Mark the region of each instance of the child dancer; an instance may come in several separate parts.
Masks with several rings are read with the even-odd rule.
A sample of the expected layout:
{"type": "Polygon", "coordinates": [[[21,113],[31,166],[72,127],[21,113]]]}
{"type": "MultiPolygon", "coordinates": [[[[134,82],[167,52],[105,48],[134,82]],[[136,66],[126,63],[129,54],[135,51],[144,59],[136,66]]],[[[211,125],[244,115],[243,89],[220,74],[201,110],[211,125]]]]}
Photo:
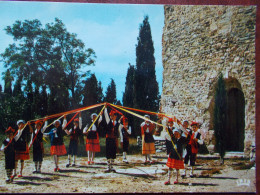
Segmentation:
{"type": "MultiPolygon", "coordinates": [[[[151,157],[150,154],[154,154],[155,152],[155,143],[153,136],[155,129],[155,125],[149,121],[147,120],[145,120],[141,125],[142,144],[142,154],[145,155],[145,164],[148,163],[154,163],[154,161],[151,161],[151,157]],[[147,162],[147,157],[150,160],[148,161],[147,162]]],[[[148,115],[143,116],[147,119],[150,119],[150,116],[148,115]]]]}
{"type": "Polygon", "coordinates": [[[168,176],[168,181],[167,181],[163,184],[168,185],[169,185],[172,171],[172,169],[176,169],[177,174],[176,179],[176,181],[174,181],[174,184],[178,184],[179,169],[184,169],[184,163],[182,158],[183,148],[184,143],[185,145],[186,139],[186,138],[182,136],[181,135],[181,130],[177,129],[174,129],[173,132],[173,136],[170,132],[171,136],[171,139],[173,142],[176,148],[174,148],[173,143],[170,149],[169,147],[169,156],[166,165],[167,166],[169,167],[168,176]]]}
{"type": "Polygon", "coordinates": [[[190,164],[192,169],[191,170],[190,177],[194,177],[194,173],[193,175],[195,163],[197,154],[198,152],[199,144],[203,144],[203,141],[200,139],[201,135],[198,131],[198,123],[196,122],[192,122],[191,126],[193,131],[193,132],[190,139],[189,143],[191,146],[191,151],[190,164]]]}
{"type": "Polygon", "coordinates": [[[25,121],[23,120],[19,120],[18,122],[17,120],[18,130],[18,131],[15,137],[14,136],[15,144],[15,166],[13,178],[14,177],[16,176],[16,171],[18,164],[18,160],[20,160],[21,164],[20,173],[18,176],[18,177],[22,177],[22,173],[24,166],[24,160],[28,160],[30,158],[29,154],[29,150],[28,145],[26,141],[26,134],[24,129],[23,129],[25,125],[25,121]]]}
{"type": "MultiPolygon", "coordinates": [[[[100,115],[99,119],[94,123],[88,132],[87,131],[88,129],[88,125],[84,128],[83,133],[87,135],[86,142],[86,150],[88,154],[88,164],[94,164],[95,152],[100,152],[99,136],[97,131],[99,124],[102,120],[102,116],[100,115]]],[[[98,114],[95,113],[91,114],[92,124],[95,119],[96,119],[97,115],[98,114]]]]}
{"type": "Polygon", "coordinates": [[[42,121],[38,121],[35,123],[35,127],[36,129],[34,132],[33,130],[30,123],[29,124],[30,129],[32,133],[32,137],[30,145],[31,145],[33,141],[33,159],[33,160],[35,164],[35,171],[32,172],[34,173],[41,173],[41,167],[43,159],[44,152],[43,141],[43,134],[47,127],[47,121],[45,121],[45,124],[43,128],[42,127],[43,123],[42,121]],[[33,138],[34,139],[34,143],[33,140],[33,138]]]}
{"type": "Polygon", "coordinates": [[[5,131],[6,137],[6,138],[3,142],[1,149],[2,152],[4,149],[5,157],[5,166],[7,177],[6,183],[11,183],[13,180],[12,173],[15,167],[15,155],[14,142],[13,137],[15,130],[10,127],[5,131]]]}
{"type": "Polygon", "coordinates": [[[62,127],[61,128],[61,124],[60,120],[56,120],[54,123],[54,129],[53,127],[49,133],[44,133],[44,136],[49,136],[51,141],[51,145],[50,154],[53,155],[54,159],[55,167],[53,172],[60,171],[59,166],[59,156],[67,154],[65,146],[63,142],[63,130],[66,125],[66,117],[65,115],[62,127]]]}
{"type": "Polygon", "coordinates": [[[117,152],[116,140],[118,136],[119,131],[118,133],[119,124],[116,119],[117,119],[117,117],[116,113],[112,110],[110,113],[110,117],[108,116],[107,107],[106,107],[104,112],[106,123],[107,121],[106,138],[106,155],[108,167],[106,171],[104,172],[111,172],[111,171],[115,172],[115,169],[113,169],[113,164],[115,158],[116,160],[116,150],[117,152]]]}
{"type": "Polygon", "coordinates": [[[175,128],[173,125],[173,120],[171,117],[168,121],[168,126],[165,134],[166,146],[167,151],[167,155],[169,154],[172,147],[172,145],[171,140],[173,135],[173,131],[175,128]],[[167,131],[168,129],[168,133],[167,131]]]}
{"type": "MultiPolygon", "coordinates": [[[[72,164],[70,163],[71,159],[71,155],[73,155],[73,162],[72,166],[76,166],[76,157],[78,150],[78,139],[79,137],[82,133],[82,124],[81,111],[79,114],[79,118],[74,119],[73,124],[74,122],[74,127],[69,130],[65,129],[66,134],[69,135],[70,135],[70,140],[68,154],[68,164],[65,166],[68,167],[72,164]]],[[[66,120],[65,118],[64,120],[66,120]]],[[[66,121],[65,123],[67,123],[66,121]]]]}
{"type": "Polygon", "coordinates": [[[128,125],[128,119],[123,116],[120,119],[120,124],[119,129],[120,135],[121,145],[123,149],[123,162],[129,163],[128,162],[126,156],[127,151],[128,153],[129,143],[129,135],[131,135],[131,126],[128,125]],[[122,118],[123,120],[123,125],[122,122],[122,118]]]}

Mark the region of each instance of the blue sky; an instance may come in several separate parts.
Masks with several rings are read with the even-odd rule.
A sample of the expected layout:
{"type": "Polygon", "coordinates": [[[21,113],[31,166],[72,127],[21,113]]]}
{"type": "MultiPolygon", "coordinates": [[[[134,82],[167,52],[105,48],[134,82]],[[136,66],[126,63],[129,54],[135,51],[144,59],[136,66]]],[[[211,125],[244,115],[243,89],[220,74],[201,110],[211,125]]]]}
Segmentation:
{"type": "MultiPolygon", "coordinates": [[[[135,48],[139,31],[139,26],[142,22],[145,15],[149,15],[149,21],[151,26],[152,36],[154,42],[156,65],[156,75],[160,91],[162,90],[162,60],[161,56],[162,52],[162,44],[161,44],[164,21],[164,16],[163,5],[110,4],[69,3],[41,2],[5,2],[1,1],[0,4],[0,53],[3,53],[5,48],[13,41],[11,36],[5,34],[4,27],[11,25],[17,20],[26,20],[39,19],[43,25],[53,22],[56,17],[62,20],[69,32],[78,34],[78,38],[85,43],[86,48],[92,48],[97,53],[96,66],[86,68],[96,75],[97,79],[102,82],[103,92],[105,94],[106,89],[112,78],[115,80],[117,91],[117,98],[121,101],[125,86],[125,79],[129,62],[134,65],[136,61],[135,48]]],[[[4,71],[3,64],[0,64],[0,72],[4,71]]],[[[0,82],[3,85],[2,79],[0,82]]]]}

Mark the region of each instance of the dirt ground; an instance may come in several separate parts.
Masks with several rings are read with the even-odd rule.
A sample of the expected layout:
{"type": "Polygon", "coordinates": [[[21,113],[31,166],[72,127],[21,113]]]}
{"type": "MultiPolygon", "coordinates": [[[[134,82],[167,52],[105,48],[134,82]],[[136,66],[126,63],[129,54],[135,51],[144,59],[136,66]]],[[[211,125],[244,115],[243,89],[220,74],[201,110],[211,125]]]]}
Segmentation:
{"type": "MultiPolygon", "coordinates": [[[[66,156],[60,157],[60,164],[61,172],[53,172],[54,166],[52,156],[46,156],[43,162],[41,174],[33,174],[34,166],[32,159],[25,161],[25,166],[22,178],[15,178],[12,184],[5,184],[6,174],[4,167],[4,156],[1,152],[1,168],[0,193],[119,193],[152,192],[159,193],[182,192],[255,192],[256,188],[255,169],[237,170],[233,168],[248,161],[240,160],[226,160],[224,166],[220,166],[218,160],[205,160],[199,159],[195,171],[196,177],[192,178],[180,179],[180,184],[172,184],[165,187],[164,183],[167,179],[167,173],[168,169],[165,164],[167,160],[165,154],[157,154],[153,159],[157,163],[150,165],[143,165],[144,157],[141,155],[128,155],[129,164],[122,162],[122,156],[118,156],[115,162],[116,173],[103,173],[107,169],[105,158],[96,157],[94,165],[87,165],[87,157],[77,157],[77,166],[66,168],[67,160],[66,156]]],[[[170,181],[175,181],[175,173],[170,181]]]]}

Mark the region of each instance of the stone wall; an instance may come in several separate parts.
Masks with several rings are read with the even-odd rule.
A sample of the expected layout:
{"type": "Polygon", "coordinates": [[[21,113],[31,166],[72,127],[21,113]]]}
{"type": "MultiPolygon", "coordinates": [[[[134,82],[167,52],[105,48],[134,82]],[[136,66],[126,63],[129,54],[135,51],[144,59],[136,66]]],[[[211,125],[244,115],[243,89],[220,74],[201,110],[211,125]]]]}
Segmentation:
{"type": "Polygon", "coordinates": [[[162,53],[163,59],[163,89],[161,101],[161,111],[167,113],[172,114],[182,120],[187,119],[191,121],[195,120],[203,122],[202,131],[203,136],[207,145],[212,144],[213,134],[210,128],[210,114],[209,109],[214,93],[214,87],[218,78],[219,73],[222,72],[225,78],[232,78],[238,82],[245,97],[245,155],[249,154],[249,146],[255,142],[255,34],[256,12],[256,6],[198,6],[168,5],[164,7],[165,17],[165,23],[163,33],[163,49],[162,53]]]}

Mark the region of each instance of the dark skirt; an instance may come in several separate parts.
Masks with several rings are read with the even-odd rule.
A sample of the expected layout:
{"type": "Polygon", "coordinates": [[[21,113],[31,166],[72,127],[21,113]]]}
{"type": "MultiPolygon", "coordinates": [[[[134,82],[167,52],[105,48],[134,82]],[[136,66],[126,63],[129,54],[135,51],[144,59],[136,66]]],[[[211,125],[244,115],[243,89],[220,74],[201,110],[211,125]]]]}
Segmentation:
{"type": "Polygon", "coordinates": [[[77,155],[78,149],[78,142],[75,140],[70,140],[70,142],[68,152],[69,155],[77,155]]]}
{"type": "Polygon", "coordinates": [[[106,158],[109,159],[116,159],[116,150],[117,152],[116,138],[106,138],[106,158]]]}
{"type": "Polygon", "coordinates": [[[42,141],[41,143],[33,145],[33,161],[36,162],[40,161],[41,162],[43,161],[44,149],[42,141]]]}

